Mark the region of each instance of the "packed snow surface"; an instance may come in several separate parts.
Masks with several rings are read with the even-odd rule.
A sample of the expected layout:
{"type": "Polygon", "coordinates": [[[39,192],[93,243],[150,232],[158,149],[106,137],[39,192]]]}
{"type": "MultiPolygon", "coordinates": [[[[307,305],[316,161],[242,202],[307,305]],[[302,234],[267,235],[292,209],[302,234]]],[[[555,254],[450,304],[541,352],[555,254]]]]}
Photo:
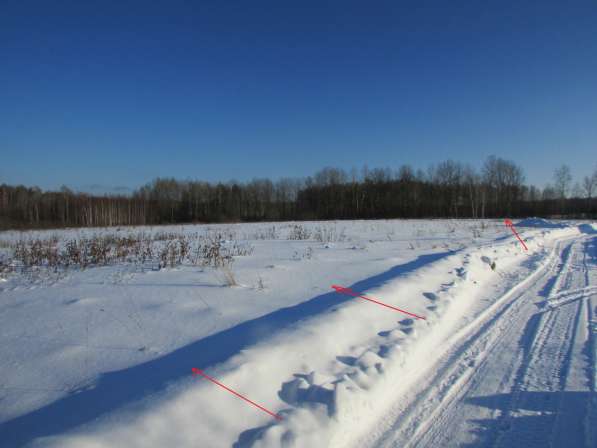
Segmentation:
{"type": "Polygon", "coordinates": [[[537,446],[597,446],[597,401],[595,397],[597,240],[592,223],[540,223],[534,219],[517,225],[528,248],[526,252],[502,221],[441,220],[425,221],[357,221],[106,229],[0,233],[0,252],[9,258],[16,242],[52,238],[56,246],[67,245],[69,240],[101,234],[222,234],[228,244],[240,247],[229,270],[188,263],[166,268],[144,263],[115,263],[85,268],[16,268],[0,277],[0,446],[73,447],[250,447],[537,446]],[[191,373],[197,367],[215,380],[283,418],[277,419],[203,377],[191,373]],[[424,319],[330,289],[334,283],[424,319]]]}

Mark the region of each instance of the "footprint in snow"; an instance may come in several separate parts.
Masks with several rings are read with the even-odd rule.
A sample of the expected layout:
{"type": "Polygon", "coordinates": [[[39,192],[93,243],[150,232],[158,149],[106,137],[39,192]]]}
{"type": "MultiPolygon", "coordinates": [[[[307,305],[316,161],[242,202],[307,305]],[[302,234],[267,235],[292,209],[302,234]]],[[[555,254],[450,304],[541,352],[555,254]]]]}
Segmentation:
{"type": "Polygon", "coordinates": [[[319,405],[326,406],[329,416],[333,415],[334,411],[334,395],[333,386],[310,384],[304,378],[297,378],[293,380],[282,384],[281,390],[278,392],[278,396],[284,401],[294,406],[300,406],[304,404],[319,405]]]}
{"type": "Polygon", "coordinates": [[[490,258],[486,256],[482,256],[481,259],[481,261],[489,265],[490,265],[492,261],[491,258],[490,258]]]}
{"type": "Polygon", "coordinates": [[[357,360],[357,358],[352,356],[337,356],[336,359],[340,362],[348,366],[353,366],[356,364],[357,360]]]}
{"type": "Polygon", "coordinates": [[[386,358],[388,355],[390,351],[390,347],[386,345],[381,345],[379,348],[378,353],[376,354],[382,358],[386,358]]]}
{"type": "Polygon", "coordinates": [[[450,281],[452,282],[444,283],[442,284],[442,288],[445,290],[447,290],[456,285],[456,282],[454,281],[450,281]]]}
{"type": "Polygon", "coordinates": [[[430,292],[424,292],[423,295],[426,298],[432,301],[436,301],[438,298],[437,294],[430,292]]]}

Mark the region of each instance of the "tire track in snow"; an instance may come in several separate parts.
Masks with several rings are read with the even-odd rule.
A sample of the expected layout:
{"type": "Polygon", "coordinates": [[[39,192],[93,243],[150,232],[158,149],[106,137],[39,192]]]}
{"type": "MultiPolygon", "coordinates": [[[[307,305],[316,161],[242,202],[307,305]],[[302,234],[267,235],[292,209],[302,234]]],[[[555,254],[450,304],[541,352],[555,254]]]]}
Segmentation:
{"type": "MultiPolygon", "coordinates": [[[[551,382],[551,390],[555,393],[553,407],[554,419],[564,415],[563,406],[569,409],[571,400],[580,400],[586,410],[584,421],[589,418],[591,401],[588,394],[581,392],[565,392],[572,363],[586,362],[586,357],[577,357],[578,348],[573,347],[583,328],[588,331],[586,327],[591,319],[584,306],[595,287],[589,287],[589,278],[585,275],[584,287],[573,291],[587,293],[579,297],[576,306],[571,303],[558,310],[537,314],[529,301],[518,301],[526,304],[526,314],[519,316],[521,309],[514,306],[500,317],[518,318],[522,324],[521,329],[526,325],[526,341],[532,341],[529,347],[531,357],[522,370],[525,356],[519,356],[518,381],[510,386],[507,374],[498,385],[498,390],[510,390],[508,406],[503,410],[501,420],[495,418],[486,432],[493,434],[489,444],[497,445],[499,441],[498,423],[508,423],[505,417],[512,418],[512,410],[516,411],[521,403],[534,395],[527,394],[528,384],[551,382]],[[536,376],[532,381],[526,377],[528,368],[533,368],[547,353],[554,354],[555,358],[547,358],[546,364],[551,368],[541,371],[543,376],[536,376]],[[538,317],[529,323],[525,321],[534,314],[538,317]],[[556,335],[555,344],[550,342],[556,335]]],[[[419,414],[427,414],[426,418],[412,419],[405,410],[397,415],[402,422],[395,424],[380,440],[380,446],[442,446],[453,443],[449,435],[459,431],[454,426],[453,416],[459,413],[463,422],[467,416],[462,405],[452,406],[471,389],[473,390],[493,373],[485,364],[495,350],[501,343],[487,349],[473,371],[445,381],[446,389],[435,401],[435,407],[419,408],[419,414]],[[419,425],[417,429],[408,434],[404,427],[419,425]],[[410,420],[410,425],[403,421],[410,420]]],[[[544,294],[560,296],[565,293],[559,289],[572,286],[580,273],[587,272],[577,267],[586,267],[586,253],[581,266],[574,262],[578,258],[574,246],[578,241],[570,244],[559,253],[561,261],[534,281],[528,288],[530,292],[538,290],[542,282],[547,282],[542,290],[544,294]]],[[[547,427],[548,445],[554,442],[554,436],[563,433],[553,426],[547,427]]],[[[501,328],[500,334],[507,338],[514,326],[510,325],[505,327],[497,325],[491,331],[501,328]]],[[[428,384],[438,384],[438,377],[447,378],[443,373],[435,376],[428,384]]],[[[540,427],[546,429],[546,420],[542,415],[540,427]]],[[[437,387],[427,395],[434,399],[433,394],[438,392],[437,387]]],[[[584,437],[588,447],[594,438],[584,437]]],[[[566,424],[571,420],[568,414],[562,424],[566,424]]],[[[464,364],[467,360],[461,357],[460,364],[464,364]]],[[[517,371],[516,362],[512,370],[517,371]]],[[[549,399],[550,395],[540,392],[549,399]]],[[[513,440],[520,445],[520,439],[513,440]]],[[[420,406],[411,404],[416,409],[420,406]]]]}
{"type": "MultiPolygon", "coordinates": [[[[420,387],[421,392],[413,397],[404,397],[411,402],[400,409],[394,409],[392,413],[397,419],[393,426],[374,442],[380,446],[434,446],[430,442],[446,429],[444,425],[435,423],[443,420],[443,410],[463,395],[475,372],[482,368],[489,354],[497,347],[502,335],[508,335],[516,324],[523,326],[520,310],[524,306],[532,305],[519,299],[527,294],[527,290],[539,284],[546,278],[550,279],[556,267],[556,257],[560,255],[561,240],[540,269],[515,286],[470,324],[462,337],[456,337],[452,348],[432,367],[437,373],[420,387]],[[519,292],[524,286],[528,289],[519,292]]],[[[566,263],[559,263],[560,271],[566,263]]]]}
{"type": "MultiPolygon", "coordinates": [[[[492,443],[493,446],[510,446],[514,443],[521,443],[525,436],[529,436],[535,444],[552,446],[558,434],[557,424],[562,411],[562,401],[570,366],[570,360],[574,344],[576,330],[581,321],[582,302],[578,301],[575,306],[571,305],[548,310],[541,313],[534,327],[535,332],[529,351],[516,376],[518,380],[514,383],[512,398],[507,409],[500,417],[496,436],[492,443]],[[539,418],[526,418],[536,405],[533,401],[537,392],[545,393],[541,411],[534,410],[539,418]]],[[[572,261],[576,258],[575,243],[573,243],[551,288],[550,295],[554,293],[559,294],[561,289],[571,285],[578,270],[574,269],[572,261]]]]}
{"type": "Polygon", "coordinates": [[[597,300],[593,301],[590,298],[587,302],[587,318],[589,326],[588,329],[588,338],[585,347],[588,357],[590,361],[590,365],[587,371],[589,378],[591,397],[588,401],[587,408],[587,414],[585,420],[585,437],[590,447],[597,443],[597,428],[594,422],[597,422],[597,336],[597,323],[595,319],[595,314],[597,314],[597,306],[593,312],[593,305],[597,300]]]}
{"type": "Polygon", "coordinates": [[[586,419],[590,414],[590,399],[583,402],[581,394],[572,396],[566,391],[581,389],[571,374],[584,371],[585,377],[585,384],[590,387],[590,380],[587,376],[586,362],[590,359],[582,354],[588,340],[589,322],[586,304],[590,300],[578,300],[574,320],[570,325],[570,329],[566,337],[570,339],[569,349],[566,353],[559,372],[560,382],[557,394],[557,409],[554,423],[552,427],[550,441],[550,446],[565,446],[569,432],[584,434],[585,446],[592,446],[588,432],[586,419]],[[584,419],[572,418],[575,408],[584,407],[584,419]]]}
{"type": "MultiPolygon", "coordinates": [[[[475,377],[475,383],[482,381],[486,373],[486,365],[492,354],[501,350],[504,344],[502,337],[517,334],[516,328],[524,328],[522,340],[534,340],[540,324],[539,316],[527,321],[528,311],[532,309],[531,303],[523,298],[528,295],[528,291],[533,289],[547,279],[547,285],[551,285],[550,290],[554,290],[560,283],[562,277],[569,265],[570,243],[560,254],[564,254],[565,259],[560,263],[550,265],[549,269],[528,288],[515,299],[516,301],[507,315],[497,316],[503,321],[502,317],[507,318],[506,323],[500,321],[493,331],[496,333],[492,339],[494,343],[490,348],[482,353],[483,360],[471,375],[475,377]]],[[[524,361],[531,359],[533,350],[538,351],[544,351],[544,344],[540,343],[536,346],[531,345],[531,353],[525,353],[526,349],[524,343],[518,370],[515,369],[516,361],[512,366],[515,372],[512,399],[504,415],[509,415],[516,404],[520,399],[520,395],[523,390],[524,373],[528,370],[529,364],[524,361]]],[[[432,423],[440,430],[435,430],[421,436],[420,443],[416,442],[411,445],[431,446],[436,445],[438,441],[432,439],[442,438],[445,444],[446,441],[442,431],[449,425],[432,423]]],[[[508,421],[503,419],[504,413],[497,420],[497,428],[508,428],[508,421]]],[[[541,331],[542,341],[546,341],[549,336],[545,331],[541,331]]],[[[460,390],[459,398],[463,397],[470,388],[460,390]]],[[[488,445],[495,445],[498,441],[494,439],[489,441],[488,445]]],[[[450,415],[445,415],[442,421],[450,421],[450,415]]],[[[550,325],[542,327],[549,333],[550,325]]]]}

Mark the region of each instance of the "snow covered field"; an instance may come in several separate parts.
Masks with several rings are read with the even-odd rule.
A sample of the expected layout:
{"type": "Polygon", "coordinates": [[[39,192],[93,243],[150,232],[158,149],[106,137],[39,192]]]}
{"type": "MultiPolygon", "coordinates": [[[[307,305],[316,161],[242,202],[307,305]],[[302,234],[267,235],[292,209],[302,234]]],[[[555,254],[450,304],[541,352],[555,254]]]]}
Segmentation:
{"type": "MultiPolygon", "coordinates": [[[[597,343],[597,226],[586,223],[553,224],[539,219],[515,224],[529,248],[525,251],[502,221],[404,220],[185,226],[0,233],[0,255],[7,262],[18,240],[44,239],[64,249],[69,241],[101,235],[188,235],[192,252],[203,236],[225,234],[223,246],[237,248],[229,270],[185,260],[182,264],[158,269],[156,261],[109,263],[105,266],[24,268],[18,265],[0,278],[0,446],[87,447],[208,447],[575,446],[597,446],[597,401],[595,397],[597,343]],[[334,283],[427,318],[417,319],[361,299],[339,294],[330,287],[334,283]],[[211,382],[191,373],[195,367],[282,417],[279,421],[211,382]]],[[[160,237],[150,244],[165,245],[160,237]]]]}

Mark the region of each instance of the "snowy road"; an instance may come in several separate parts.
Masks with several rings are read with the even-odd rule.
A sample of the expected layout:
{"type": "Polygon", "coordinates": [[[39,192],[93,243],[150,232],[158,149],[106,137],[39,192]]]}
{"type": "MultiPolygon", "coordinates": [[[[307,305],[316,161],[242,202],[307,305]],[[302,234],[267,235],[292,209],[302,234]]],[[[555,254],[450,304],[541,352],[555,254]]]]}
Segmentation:
{"type": "Polygon", "coordinates": [[[493,307],[470,323],[439,362],[429,368],[429,379],[395,404],[384,420],[370,431],[363,445],[372,447],[417,446],[541,447],[548,446],[597,446],[597,401],[595,397],[595,333],[591,331],[597,308],[597,249],[595,236],[585,235],[559,241],[550,261],[540,270],[504,295],[493,307]]]}

